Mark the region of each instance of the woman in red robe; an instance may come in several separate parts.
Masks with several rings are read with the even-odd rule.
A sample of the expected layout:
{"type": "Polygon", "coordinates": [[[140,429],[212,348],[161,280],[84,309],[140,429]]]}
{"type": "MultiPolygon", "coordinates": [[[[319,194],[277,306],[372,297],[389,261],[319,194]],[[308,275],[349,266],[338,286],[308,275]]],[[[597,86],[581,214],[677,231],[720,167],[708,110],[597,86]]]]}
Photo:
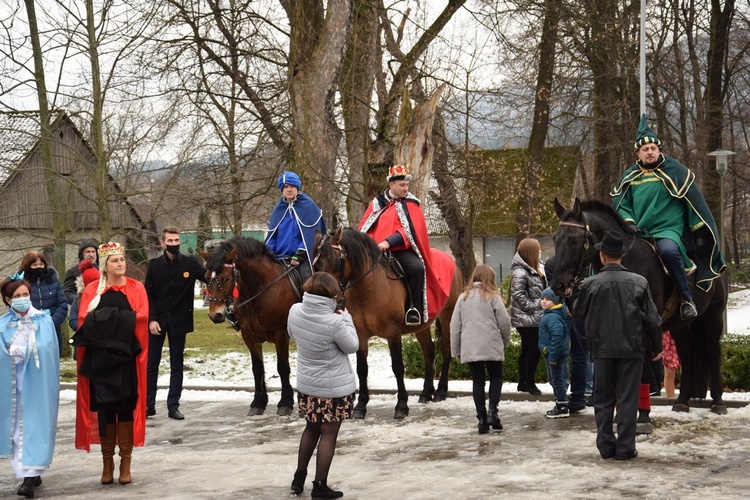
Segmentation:
{"type": "Polygon", "coordinates": [[[78,321],[79,329],[73,339],[77,354],[78,373],[75,447],[89,452],[91,444],[101,443],[103,462],[102,484],[113,484],[115,444],[119,444],[120,467],[118,480],[121,485],[131,483],[130,466],[133,446],[143,446],[145,441],[146,399],[146,367],[148,356],[148,301],[145,289],[141,282],[125,276],[126,266],[123,245],[110,242],[99,246],[100,280],[88,284],[81,297],[78,321]],[[116,349],[106,348],[114,344],[118,345],[116,349]]]}

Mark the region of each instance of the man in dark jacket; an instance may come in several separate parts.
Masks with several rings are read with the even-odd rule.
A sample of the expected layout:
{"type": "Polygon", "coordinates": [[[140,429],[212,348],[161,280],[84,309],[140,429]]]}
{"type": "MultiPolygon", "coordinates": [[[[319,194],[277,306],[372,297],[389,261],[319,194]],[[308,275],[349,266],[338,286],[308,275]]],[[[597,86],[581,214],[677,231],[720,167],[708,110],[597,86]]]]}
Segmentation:
{"type": "Polygon", "coordinates": [[[637,456],[635,445],[637,411],[643,361],[646,347],[651,346],[653,360],[661,357],[661,319],[651,296],[646,279],[621,265],[622,259],[628,248],[619,232],[607,231],[601,242],[594,246],[600,253],[600,259],[604,267],[595,275],[584,281],[573,311],[574,317],[584,321],[587,338],[594,366],[594,389],[593,398],[597,431],[597,447],[602,458],[631,459],[637,456]],[[613,422],[615,404],[617,404],[617,439],[614,435],[613,422]]]}
{"type": "Polygon", "coordinates": [[[76,280],[81,274],[79,267],[81,261],[86,260],[92,261],[97,269],[98,267],[98,252],[97,254],[98,245],[94,239],[83,239],[80,243],[78,251],[78,263],[72,266],[66,271],[64,279],[63,288],[68,304],[72,304],[73,300],[78,296],[78,292],[76,284],[76,280]]]}
{"type": "Polygon", "coordinates": [[[147,377],[147,416],[156,415],[155,404],[157,388],[158,373],[165,336],[169,335],[170,367],[170,380],[167,400],[168,416],[181,421],[184,417],[178,408],[183,384],[183,357],[186,338],[186,334],[193,331],[193,313],[195,280],[205,281],[206,270],[195,257],[181,254],[179,229],[172,227],[165,227],[162,232],[161,244],[165,249],[164,254],[149,261],[145,282],[145,286],[149,301],[149,343],[147,377]]]}

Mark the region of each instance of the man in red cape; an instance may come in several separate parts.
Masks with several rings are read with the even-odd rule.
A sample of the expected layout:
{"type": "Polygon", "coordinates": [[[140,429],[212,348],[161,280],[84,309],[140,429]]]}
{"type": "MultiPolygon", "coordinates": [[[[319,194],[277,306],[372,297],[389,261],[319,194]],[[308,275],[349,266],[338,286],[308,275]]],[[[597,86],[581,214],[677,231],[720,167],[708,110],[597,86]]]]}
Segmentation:
{"type": "Polygon", "coordinates": [[[398,260],[405,272],[410,294],[405,320],[406,325],[416,326],[437,316],[448,298],[455,268],[452,258],[446,253],[430,248],[426,223],[419,199],[409,192],[409,185],[412,177],[407,167],[400,165],[396,165],[389,168],[387,179],[388,189],[376,196],[369,205],[359,225],[359,230],[371,236],[382,250],[390,250],[394,257],[398,260]]]}
{"type": "MultiPolygon", "coordinates": [[[[143,283],[126,276],[126,284],[112,287],[125,294],[132,310],[136,312],[136,321],[135,336],[143,349],[136,359],[136,366],[138,397],[134,412],[133,431],[133,446],[143,446],[145,442],[146,414],[146,377],[148,342],[148,300],[143,283]]],[[[90,451],[91,444],[100,444],[97,414],[90,411],[90,400],[89,379],[79,374],[77,378],[76,424],[75,448],[90,451]]],[[[79,310],[78,325],[83,325],[90,302],[96,297],[100,281],[95,281],[88,284],[81,297],[79,310]]],[[[76,354],[78,369],[84,357],[86,347],[78,347],[76,354]]],[[[110,286],[105,286],[100,294],[105,292],[110,286]]],[[[106,262],[100,267],[105,268],[106,262]]]]}

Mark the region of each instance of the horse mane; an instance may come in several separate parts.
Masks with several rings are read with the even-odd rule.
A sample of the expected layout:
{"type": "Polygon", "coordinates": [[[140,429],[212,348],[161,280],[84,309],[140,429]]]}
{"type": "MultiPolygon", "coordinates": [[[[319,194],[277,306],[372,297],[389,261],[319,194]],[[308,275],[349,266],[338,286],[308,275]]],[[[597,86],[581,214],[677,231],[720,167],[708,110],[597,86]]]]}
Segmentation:
{"type": "Polygon", "coordinates": [[[273,260],[273,256],[264,243],[252,238],[240,237],[234,237],[224,242],[211,253],[206,263],[206,268],[211,271],[220,271],[223,267],[227,260],[227,256],[233,249],[237,249],[237,260],[251,259],[261,257],[266,257],[273,260]]]}
{"type": "Polygon", "coordinates": [[[373,239],[367,234],[346,226],[342,232],[341,242],[347,250],[347,255],[352,269],[361,270],[368,268],[373,263],[378,263],[382,252],[373,239]]]}
{"type": "Polygon", "coordinates": [[[609,217],[615,220],[623,231],[627,233],[627,224],[620,214],[609,205],[597,200],[581,200],[581,212],[592,212],[601,214],[606,217],[609,217]]]}

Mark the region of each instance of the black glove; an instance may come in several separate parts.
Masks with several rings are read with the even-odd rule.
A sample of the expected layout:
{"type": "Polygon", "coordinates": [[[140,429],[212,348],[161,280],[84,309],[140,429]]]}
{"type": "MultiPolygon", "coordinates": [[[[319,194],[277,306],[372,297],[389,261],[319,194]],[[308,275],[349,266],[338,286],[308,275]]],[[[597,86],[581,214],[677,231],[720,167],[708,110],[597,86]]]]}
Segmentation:
{"type": "Polygon", "coordinates": [[[694,238],[696,249],[700,251],[705,250],[712,244],[712,238],[710,232],[707,228],[701,228],[695,232],[694,238]]]}
{"type": "Polygon", "coordinates": [[[294,256],[293,255],[292,260],[294,260],[300,263],[306,262],[307,258],[307,252],[303,249],[298,249],[294,256]]]}
{"type": "Polygon", "coordinates": [[[638,230],[636,225],[635,222],[629,221],[626,224],[626,228],[627,232],[633,235],[637,235],[638,230]]]}

